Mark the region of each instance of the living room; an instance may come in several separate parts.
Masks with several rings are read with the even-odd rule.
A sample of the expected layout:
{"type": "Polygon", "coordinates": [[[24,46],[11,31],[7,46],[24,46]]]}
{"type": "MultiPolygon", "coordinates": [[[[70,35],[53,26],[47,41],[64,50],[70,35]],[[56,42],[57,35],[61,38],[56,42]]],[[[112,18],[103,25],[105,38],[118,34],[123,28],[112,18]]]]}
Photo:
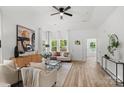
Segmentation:
{"type": "MultiPolygon", "coordinates": [[[[123,13],[124,7],[108,6],[0,6],[0,23],[1,29],[0,33],[1,45],[0,51],[1,59],[0,63],[2,65],[9,62],[14,59],[17,71],[14,76],[8,78],[3,76],[4,74],[2,69],[1,72],[2,74],[0,79],[3,78],[1,82],[1,86],[16,86],[41,87],[43,86],[48,87],[52,86],[57,87],[87,87],[95,86],[94,87],[100,86],[107,87],[120,86],[115,84],[122,80],[122,87],[123,85],[123,60],[124,60],[123,55],[123,42],[123,31],[122,33],[123,27],[123,13]],[[53,75],[49,74],[47,78],[44,74],[43,79],[41,84],[35,82],[35,84],[29,84],[32,82],[26,83],[25,80],[25,70],[31,66],[35,67],[39,70],[38,68],[42,67],[46,70],[46,62],[53,60],[55,62],[49,62],[48,68],[50,69],[49,72],[53,75]],[[30,31],[33,36],[35,32],[35,40],[34,38],[30,40],[31,48],[28,44],[27,48],[29,50],[22,49],[21,43],[20,32],[18,32],[22,30],[26,30],[30,31]],[[109,39],[108,35],[114,35],[120,44],[118,48],[113,50],[119,50],[115,52],[114,56],[109,54],[107,48],[109,44],[109,39]],[[91,60],[87,62],[87,39],[96,39],[97,43],[95,43],[92,41],[90,45],[92,50],[94,51],[94,46],[96,49],[96,60],[94,63],[91,58],[91,60]],[[106,55],[114,59],[114,61],[119,61],[122,65],[115,69],[115,64],[110,64],[110,58],[106,59],[106,55]],[[105,70],[108,67],[115,76],[110,75],[116,80],[111,79],[103,70],[101,71],[102,65],[105,70]],[[54,15],[57,11],[62,9],[67,10],[66,12],[73,15],[70,16],[62,14],[58,13],[57,15],[54,15]],[[20,76],[19,71],[22,71],[22,76],[21,82],[17,82],[20,81],[20,76]],[[18,47],[17,56],[16,53],[16,45],[18,47]],[[107,59],[108,60],[108,64],[105,68],[107,59]],[[12,84],[15,79],[15,85],[12,84]],[[88,81],[86,77],[90,78],[88,81]],[[114,71],[117,70],[118,74],[114,71]],[[95,70],[94,67],[98,67],[95,70]],[[104,63],[102,63],[102,59],[104,63]]],[[[110,45],[109,52],[113,53],[110,45]]],[[[22,38],[28,35],[23,34],[22,38]]],[[[12,75],[7,72],[8,76],[12,75]]],[[[38,76],[34,78],[37,80],[38,76]]],[[[107,72],[110,74],[112,73],[107,72]]],[[[1,68],[4,69],[6,68],[1,68]]]]}

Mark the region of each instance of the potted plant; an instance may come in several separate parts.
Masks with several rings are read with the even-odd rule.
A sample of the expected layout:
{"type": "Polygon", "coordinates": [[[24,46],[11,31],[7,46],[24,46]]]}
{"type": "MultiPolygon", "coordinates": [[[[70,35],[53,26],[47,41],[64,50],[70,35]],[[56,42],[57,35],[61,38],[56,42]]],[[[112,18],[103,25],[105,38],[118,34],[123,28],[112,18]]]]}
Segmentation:
{"type": "Polygon", "coordinates": [[[53,55],[52,54],[51,52],[47,52],[45,51],[41,53],[41,56],[44,58],[45,62],[48,62],[49,58],[53,55]]]}

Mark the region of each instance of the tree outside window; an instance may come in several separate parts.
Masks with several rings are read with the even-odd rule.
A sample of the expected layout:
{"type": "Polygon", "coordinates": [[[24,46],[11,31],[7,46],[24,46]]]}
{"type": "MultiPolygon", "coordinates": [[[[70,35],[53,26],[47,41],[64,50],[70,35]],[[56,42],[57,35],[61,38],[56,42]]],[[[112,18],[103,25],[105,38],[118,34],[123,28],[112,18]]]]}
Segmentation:
{"type": "Polygon", "coordinates": [[[60,51],[67,51],[67,40],[60,40],[60,51]]]}
{"type": "Polygon", "coordinates": [[[51,51],[57,51],[57,40],[52,40],[51,43],[51,51]]]}
{"type": "Polygon", "coordinates": [[[95,51],[96,47],[96,42],[90,42],[90,49],[93,51],[95,51]]]}

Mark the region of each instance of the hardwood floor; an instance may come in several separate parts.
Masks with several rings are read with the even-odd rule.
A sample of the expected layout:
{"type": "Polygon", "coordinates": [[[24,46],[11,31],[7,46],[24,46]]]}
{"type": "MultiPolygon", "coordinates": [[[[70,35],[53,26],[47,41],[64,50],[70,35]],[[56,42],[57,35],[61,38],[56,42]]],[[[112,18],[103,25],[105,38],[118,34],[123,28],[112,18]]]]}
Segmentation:
{"type": "Polygon", "coordinates": [[[63,87],[110,87],[115,86],[115,81],[110,78],[106,73],[107,72],[104,72],[98,63],[90,61],[86,62],[71,62],[73,63],[72,68],[71,68],[69,73],[64,83],[63,87]]]}

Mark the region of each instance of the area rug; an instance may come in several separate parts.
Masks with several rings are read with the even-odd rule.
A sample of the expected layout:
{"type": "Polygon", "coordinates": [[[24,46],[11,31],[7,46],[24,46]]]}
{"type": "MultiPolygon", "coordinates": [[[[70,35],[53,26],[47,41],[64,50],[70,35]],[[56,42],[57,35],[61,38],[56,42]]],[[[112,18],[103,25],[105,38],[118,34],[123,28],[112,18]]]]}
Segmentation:
{"type": "Polygon", "coordinates": [[[57,74],[57,82],[55,87],[62,87],[69,72],[72,66],[72,63],[64,63],[63,61],[62,66],[58,71],[57,74]]]}

